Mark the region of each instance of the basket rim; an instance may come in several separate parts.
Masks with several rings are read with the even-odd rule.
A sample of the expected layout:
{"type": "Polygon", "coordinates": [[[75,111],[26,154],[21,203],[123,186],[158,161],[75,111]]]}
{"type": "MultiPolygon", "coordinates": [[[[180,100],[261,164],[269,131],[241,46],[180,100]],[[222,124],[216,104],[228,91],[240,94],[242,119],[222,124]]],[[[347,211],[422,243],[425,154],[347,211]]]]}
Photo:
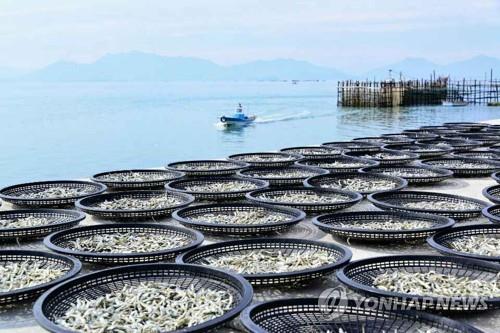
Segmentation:
{"type": "Polygon", "coordinates": [[[220,171],[236,171],[242,168],[247,168],[250,164],[241,161],[237,161],[222,159],[206,159],[204,160],[194,160],[178,161],[167,164],[166,168],[167,170],[184,172],[188,175],[193,172],[208,173],[220,171]],[[196,163],[217,163],[234,164],[235,166],[231,168],[218,169],[204,170],[200,170],[180,169],[175,167],[176,165],[183,164],[193,164],[196,163]]]}
{"type": "Polygon", "coordinates": [[[269,151],[267,152],[261,152],[245,153],[241,153],[229,155],[227,159],[231,161],[242,162],[250,164],[251,167],[252,165],[253,164],[258,165],[262,163],[264,164],[269,163],[277,163],[288,162],[292,163],[299,160],[303,158],[303,156],[299,154],[284,152],[279,151],[277,152],[273,152],[269,151]],[[250,156],[252,155],[279,155],[285,157],[292,157],[289,159],[269,162],[263,161],[257,161],[247,162],[243,160],[234,159],[238,157],[250,156]]]}
{"type": "MultiPolygon", "coordinates": [[[[500,229],[500,225],[488,224],[475,224],[469,225],[456,227],[448,230],[443,230],[436,233],[432,235],[427,238],[427,243],[432,247],[442,253],[463,257],[478,259],[489,261],[493,261],[500,262],[500,256],[493,256],[474,254],[455,250],[443,245],[438,242],[440,237],[455,233],[457,233],[461,231],[476,230],[500,229]]],[[[486,234],[484,233],[477,233],[480,234],[486,234]]]]}
{"type": "Polygon", "coordinates": [[[176,179],[181,178],[185,176],[184,172],[166,169],[129,169],[125,170],[116,170],[98,173],[93,175],[91,178],[92,181],[104,184],[121,185],[125,185],[129,184],[133,185],[149,183],[170,181],[176,179]],[[174,178],[164,179],[151,180],[139,181],[120,181],[104,180],[97,178],[101,176],[113,174],[125,173],[128,172],[142,172],[146,173],[153,172],[158,172],[167,174],[168,173],[176,175],[174,178]]]}
{"type": "Polygon", "coordinates": [[[488,199],[490,201],[496,204],[500,203],[500,198],[499,196],[495,196],[490,193],[490,191],[500,188],[500,184],[494,184],[496,185],[492,185],[488,186],[482,190],[482,195],[488,199]]]}
{"type": "Polygon", "coordinates": [[[15,297],[22,294],[35,292],[58,285],[62,282],[74,277],[82,270],[82,263],[77,259],[70,256],[38,250],[19,250],[0,250],[0,256],[7,255],[15,255],[24,256],[22,255],[35,256],[45,258],[51,258],[64,261],[72,267],[66,272],[57,278],[53,280],[33,286],[0,293],[0,298],[9,297],[15,297]]]}
{"type": "Polygon", "coordinates": [[[431,214],[426,214],[406,212],[388,211],[356,211],[354,212],[350,212],[328,213],[317,216],[312,219],[313,224],[319,227],[331,230],[348,231],[352,231],[357,233],[370,234],[409,234],[430,231],[437,231],[447,229],[453,226],[456,222],[452,218],[431,214]],[[428,228],[423,228],[407,230],[383,230],[355,228],[351,227],[347,228],[341,228],[332,226],[331,224],[322,222],[322,220],[333,217],[354,216],[359,216],[362,215],[392,215],[396,217],[405,217],[413,219],[417,219],[419,218],[427,220],[434,219],[442,222],[442,224],[438,224],[428,228]]]}
{"type": "MultiPolygon", "coordinates": [[[[469,201],[479,204],[483,207],[475,209],[466,209],[460,210],[461,212],[472,213],[480,213],[483,208],[489,204],[482,200],[474,198],[445,193],[438,192],[422,191],[409,191],[389,191],[373,193],[368,195],[367,199],[374,204],[377,205],[388,208],[399,209],[403,209],[407,211],[422,212],[422,213],[429,212],[435,212],[436,210],[429,209],[411,208],[402,207],[398,205],[391,204],[380,200],[380,196],[408,194],[414,194],[430,196],[438,196],[469,201]]],[[[459,210],[439,210],[439,214],[454,213],[459,210]]]]}
{"type": "MultiPolygon", "coordinates": [[[[181,254],[176,259],[176,263],[181,264],[185,264],[187,259],[194,254],[207,251],[214,249],[221,249],[232,246],[243,244],[257,244],[255,245],[271,243],[292,244],[309,244],[338,251],[342,254],[338,261],[326,264],[318,267],[287,272],[277,273],[256,273],[258,274],[232,273],[241,275],[244,279],[270,279],[288,277],[294,277],[312,273],[329,271],[341,267],[350,261],[352,257],[352,252],[348,247],[338,244],[306,239],[294,238],[250,238],[248,239],[232,240],[204,245],[181,254]]],[[[205,265],[197,265],[201,267],[205,265]]]]}
{"type": "Polygon", "coordinates": [[[284,206],[293,205],[298,205],[306,207],[318,207],[335,205],[348,204],[354,204],[362,200],[363,196],[357,192],[341,190],[333,189],[313,188],[315,187],[300,188],[289,186],[273,189],[263,189],[255,190],[251,192],[246,194],[246,198],[254,202],[276,205],[286,205],[284,206]],[[264,192],[276,192],[291,191],[289,190],[302,191],[306,191],[321,192],[325,193],[345,195],[349,197],[349,200],[336,202],[337,203],[309,203],[279,202],[266,199],[259,198],[255,196],[264,192]]]}
{"type": "Polygon", "coordinates": [[[491,174],[491,178],[494,180],[498,183],[500,183],[500,171],[495,171],[497,172],[494,172],[491,174]]]}
{"type": "MultiPolygon", "coordinates": [[[[303,183],[306,188],[311,188],[324,189],[320,186],[311,184],[311,182],[319,179],[340,178],[349,178],[349,176],[356,177],[358,176],[368,178],[375,178],[393,181],[397,182],[398,186],[396,188],[388,190],[377,190],[376,192],[394,191],[398,191],[403,189],[408,186],[408,181],[401,177],[380,174],[360,172],[358,171],[356,172],[336,173],[332,173],[321,175],[313,176],[305,179],[303,183]]],[[[372,193],[375,191],[370,191],[366,192],[362,191],[343,190],[347,191],[359,193],[363,195],[367,195],[368,193],[372,193]]]]}
{"type": "Polygon", "coordinates": [[[139,223],[105,223],[103,224],[82,226],[53,233],[44,238],[43,243],[50,250],[68,255],[85,257],[90,258],[136,258],[147,257],[155,255],[163,255],[191,249],[198,246],[204,241],[204,237],[202,233],[198,231],[167,224],[139,223]],[[156,251],[128,253],[116,253],[98,252],[75,250],[57,245],[52,241],[60,236],[65,236],[88,230],[108,230],[111,234],[114,229],[133,229],[135,228],[148,229],[155,230],[153,229],[171,230],[186,233],[194,238],[191,242],[183,246],[156,251]]]}
{"type": "MultiPolygon", "coordinates": [[[[450,177],[454,175],[453,171],[446,169],[433,167],[425,165],[388,165],[384,166],[374,166],[364,167],[358,170],[361,172],[368,173],[380,173],[372,170],[393,169],[423,169],[435,171],[439,175],[433,176],[425,176],[425,178],[433,178],[450,177]]],[[[417,178],[422,178],[422,176],[409,177],[407,176],[404,177],[398,176],[400,178],[407,178],[412,179],[417,178]]]]}
{"type": "Polygon", "coordinates": [[[329,171],[323,168],[304,165],[293,164],[288,166],[280,167],[251,167],[241,170],[237,172],[237,176],[244,178],[258,179],[270,182],[275,181],[285,180],[292,181],[301,181],[309,177],[306,176],[302,177],[268,177],[268,178],[260,176],[254,176],[246,175],[245,173],[254,171],[271,171],[276,170],[276,171],[288,169],[294,169],[310,171],[316,171],[320,175],[329,174],[329,171]]]}
{"type": "MultiPolygon", "coordinates": [[[[317,305],[321,297],[310,297],[292,298],[289,297],[264,301],[260,301],[247,307],[241,312],[240,317],[242,325],[252,333],[270,333],[259,325],[252,319],[252,315],[257,314],[262,310],[285,308],[289,306],[312,305],[317,305]]],[[[383,308],[381,309],[377,309],[377,312],[394,316],[399,317],[403,315],[406,317],[413,317],[416,323],[423,319],[430,322],[442,323],[453,328],[457,328],[462,327],[466,333],[484,333],[482,331],[469,324],[431,313],[421,311],[409,310],[402,311],[400,310],[387,310],[383,308]]],[[[359,305],[359,300],[351,297],[341,298],[341,301],[346,303],[349,308],[355,308],[362,309],[359,305]]],[[[371,318],[383,318],[373,315],[367,315],[371,318]]]]}
{"type": "Polygon", "coordinates": [[[292,225],[301,221],[306,217],[306,213],[296,208],[258,203],[248,202],[243,202],[241,203],[237,203],[205,204],[182,208],[173,212],[172,217],[179,222],[191,225],[200,226],[212,227],[216,226],[221,227],[225,227],[237,229],[246,229],[249,227],[255,227],[259,228],[264,227],[271,226],[292,225]],[[200,209],[214,208],[216,207],[250,207],[263,208],[269,210],[277,210],[277,209],[288,212],[290,215],[294,214],[298,215],[287,221],[268,224],[254,224],[250,225],[246,224],[231,224],[204,222],[200,221],[200,222],[191,220],[180,215],[188,211],[200,209]]]}
{"type": "Polygon", "coordinates": [[[246,307],[250,304],[253,296],[253,288],[249,282],[237,274],[233,274],[226,271],[210,267],[202,267],[197,265],[164,263],[153,263],[151,264],[140,264],[115,267],[89,273],[70,279],[53,287],[44,293],[38,298],[33,307],[33,313],[36,320],[42,327],[52,332],[75,333],[58,325],[57,325],[46,317],[42,309],[43,306],[49,296],[54,293],[58,293],[69,285],[92,280],[104,276],[110,276],[128,271],[139,272],[147,272],[151,270],[161,270],[166,271],[170,269],[180,270],[181,269],[194,275],[201,271],[208,271],[214,275],[221,276],[228,280],[238,283],[242,289],[240,302],[233,308],[225,313],[221,316],[184,329],[172,331],[170,333],[191,332],[206,332],[207,329],[213,328],[237,316],[246,307]]]}
{"type": "Polygon", "coordinates": [[[8,210],[0,211],[0,220],[4,215],[17,214],[26,214],[35,213],[48,214],[52,213],[61,214],[66,214],[72,217],[65,221],[31,227],[15,228],[0,228],[0,237],[3,232],[23,232],[44,229],[51,226],[58,226],[70,223],[76,223],[80,222],[86,218],[86,214],[80,211],[67,209],[59,209],[42,208],[38,209],[20,209],[8,210]]]}
{"type": "Polygon", "coordinates": [[[269,182],[264,180],[247,177],[234,177],[228,176],[226,177],[212,177],[208,178],[186,179],[173,180],[165,185],[165,188],[169,191],[180,193],[188,194],[196,197],[196,195],[217,194],[215,195],[234,194],[244,194],[254,190],[264,189],[269,187],[269,182]],[[174,187],[175,186],[182,183],[197,182],[204,181],[208,182],[225,181],[223,180],[244,181],[251,182],[259,187],[256,189],[219,192],[205,191],[207,192],[195,191],[191,191],[174,187]]]}
{"type": "Polygon", "coordinates": [[[494,215],[495,214],[491,213],[491,210],[495,209],[500,208],[500,204],[492,204],[494,205],[489,205],[483,208],[481,212],[483,216],[487,218],[489,220],[495,223],[500,223],[500,216],[494,215]]]}
{"type": "Polygon", "coordinates": [[[84,198],[89,196],[98,195],[103,193],[107,190],[107,186],[103,184],[90,181],[70,180],[53,180],[51,181],[43,181],[23,183],[8,186],[0,189],[0,197],[6,201],[29,202],[42,202],[49,201],[72,200],[76,200],[84,198]],[[39,185],[49,185],[51,184],[72,184],[91,185],[96,187],[98,189],[96,191],[88,194],[75,196],[71,196],[58,198],[22,198],[15,196],[4,194],[4,192],[9,190],[14,189],[21,187],[27,187],[39,185]]]}
{"type": "MultiPolygon", "coordinates": [[[[434,261],[441,262],[445,261],[460,264],[473,264],[473,265],[496,270],[500,273],[500,264],[477,259],[454,256],[428,255],[390,255],[386,256],[379,256],[352,261],[337,271],[336,275],[340,282],[355,290],[360,290],[376,296],[404,299],[410,298],[419,300],[426,299],[431,299],[435,301],[442,299],[447,299],[459,301],[463,301],[465,297],[461,296],[443,297],[419,295],[415,294],[387,291],[360,283],[353,280],[347,276],[346,271],[353,268],[357,268],[376,263],[392,262],[419,261],[434,261]]],[[[488,304],[500,303],[500,296],[488,298],[484,297],[484,301],[488,304]]],[[[404,264],[398,267],[407,267],[404,264]]],[[[467,297],[467,299],[475,297],[467,297]]]]}
{"type": "Polygon", "coordinates": [[[120,213],[143,212],[161,212],[167,209],[174,209],[186,206],[194,202],[195,198],[192,196],[186,193],[175,192],[167,190],[134,190],[132,191],[124,191],[100,194],[87,197],[83,198],[79,200],[75,203],[76,208],[88,213],[120,213]],[[183,198],[184,202],[170,207],[149,209],[134,209],[130,210],[116,209],[107,209],[90,206],[85,205],[87,201],[98,199],[104,199],[108,198],[112,199],[116,197],[132,197],[140,194],[147,194],[156,195],[167,194],[179,196],[183,198]]]}

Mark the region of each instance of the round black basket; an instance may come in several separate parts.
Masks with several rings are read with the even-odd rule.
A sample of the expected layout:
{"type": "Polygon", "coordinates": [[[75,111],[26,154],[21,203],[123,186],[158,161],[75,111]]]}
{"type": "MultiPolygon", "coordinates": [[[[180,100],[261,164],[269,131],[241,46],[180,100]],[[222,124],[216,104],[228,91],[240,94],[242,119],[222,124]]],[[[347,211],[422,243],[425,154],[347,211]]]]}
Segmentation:
{"type": "Polygon", "coordinates": [[[352,289],[372,297],[381,298],[386,302],[391,301],[405,309],[417,308],[422,310],[441,311],[479,311],[500,308],[500,297],[489,298],[485,297],[471,297],[460,295],[453,297],[439,297],[387,291],[374,287],[374,280],[380,274],[386,272],[390,273],[401,271],[412,273],[426,273],[432,271],[439,274],[452,275],[459,277],[468,277],[474,279],[494,279],[500,272],[500,265],[480,260],[450,256],[412,255],[402,255],[398,256],[388,256],[365,259],[350,263],[342,269],[337,272],[338,279],[352,289]]]}
{"type": "MultiPolygon", "coordinates": [[[[330,171],[321,168],[304,166],[296,165],[298,166],[292,166],[272,168],[248,168],[239,172],[238,171],[238,176],[267,181],[272,186],[302,186],[303,181],[307,178],[317,175],[328,174],[330,171]],[[292,176],[286,176],[287,171],[292,176]],[[302,173],[299,175],[293,173],[295,173],[302,173]],[[284,176],[279,175],[284,173],[284,176]]],[[[322,160],[313,160],[314,161],[324,161],[322,160]]]]}
{"type": "Polygon", "coordinates": [[[104,184],[111,190],[138,190],[157,189],[163,187],[167,182],[181,178],[186,175],[182,172],[169,170],[147,169],[133,169],[131,170],[123,170],[100,173],[94,175],[91,179],[96,182],[104,184]],[[128,174],[142,175],[145,177],[153,177],[152,179],[136,181],[132,180],[128,181],[110,179],[110,177],[128,174]]]}
{"type": "Polygon", "coordinates": [[[342,149],[337,148],[333,148],[322,146],[301,146],[297,147],[293,147],[285,148],[280,150],[281,152],[297,154],[301,155],[306,158],[313,159],[320,159],[333,157],[341,154],[342,149]]]}
{"type": "Polygon", "coordinates": [[[231,155],[228,158],[233,161],[243,162],[247,163],[251,166],[258,167],[282,167],[291,165],[303,158],[301,155],[288,153],[278,152],[259,152],[257,153],[247,153],[231,155]]]}
{"type": "Polygon", "coordinates": [[[207,257],[217,258],[226,255],[238,255],[243,254],[250,250],[280,250],[285,257],[306,251],[325,251],[334,257],[334,261],[318,267],[295,271],[278,273],[270,272],[266,273],[250,274],[241,273],[241,275],[254,286],[286,285],[289,286],[299,284],[328,275],[344,265],[351,259],[352,255],[351,251],[346,247],[337,244],[301,239],[286,238],[278,239],[257,238],[252,239],[229,241],[222,242],[199,247],[178,256],[177,263],[184,263],[202,265],[204,266],[208,264],[207,257]]]}
{"type": "Polygon", "coordinates": [[[362,302],[358,299],[341,298],[333,294],[328,298],[301,298],[273,300],[250,306],[243,311],[240,316],[243,326],[251,333],[279,333],[302,332],[344,332],[348,333],[371,332],[433,332],[452,333],[481,333],[481,331],[467,324],[427,313],[412,311],[394,311],[386,310],[382,303],[375,305],[372,301],[362,302]]]}
{"type": "Polygon", "coordinates": [[[356,212],[344,212],[331,214],[327,214],[316,217],[312,220],[313,224],[323,231],[339,237],[359,240],[381,242],[406,241],[419,240],[424,239],[436,232],[442,230],[452,227],[455,223],[452,219],[445,217],[435,215],[400,212],[372,211],[358,211],[356,212]],[[368,226],[369,224],[389,221],[393,222],[399,220],[419,222],[425,222],[429,225],[423,228],[407,229],[395,229],[388,230],[363,228],[360,224],[368,226]]]}
{"type": "Polygon", "coordinates": [[[471,150],[477,148],[481,147],[481,143],[476,141],[459,139],[457,138],[450,139],[442,138],[437,139],[428,139],[418,140],[417,143],[429,144],[443,146],[451,146],[455,152],[463,152],[471,150]]]}
{"type": "Polygon", "coordinates": [[[202,234],[196,231],[186,229],[168,225],[154,224],[135,224],[126,223],[122,224],[104,224],[79,227],[54,233],[44,239],[44,245],[51,250],[78,258],[82,261],[87,262],[104,265],[120,265],[146,263],[160,261],[173,261],[175,257],[181,253],[199,246],[203,242],[204,238],[202,234]],[[173,237],[180,237],[185,238],[188,243],[182,246],[173,248],[169,248],[158,251],[117,253],[105,252],[95,252],[72,249],[71,243],[79,238],[99,235],[114,234],[116,233],[145,233],[149,235],[153,238],[157,235],[163,235],[173,237]]]}
{"type": "Polygon", "coordinates": [[[357,158],[348,156],[341,155],[336,157],[325,159],[317,160],[319,159],[304,159],[295,163],[298,165],[312,167],[316,167],[327,170],[331,173],[339,173],[354,172],[361,168],[366,167],[373,166],[377,166],[380,164],[378,162],[366,159],[357,158]]]}
{"type": "Polygon", "coordinates": [[[484,208],[482,211],[483,216],[485,216],[489,221],[493,223],[500,224],[500,205],[496,204],[497,205],[492,205],[484,208]]]}
{"type": "Polygon", "coordinates": [[[166,168],[169,170],[182,172],[191,177],[225,176],[234,174],[238,171],[244,169],[250,165],[247,163],[234,161],[222,160],[193,160],[191,161],[181,161],[168,164],[166,168]]]}
{"type": "Polygon", "coordinates": [[[500,162],[490,160],[469,158],[453,157],[449,158],[435,158],[422,160],[420,164],[430,167],[445,169],[453,171],[454,176],[459,177],[481,177],[488,176],[495,171],[500,169],[500,162]],[[475,164],[479,167],[473,168],[465,166],[461,167],[460,163],[475,164]]]}
{"type": "Polygon", "coordinates": [[[245,195],[250,192],[255,190],[267,188],[270,184],[266,181],[257,179],[238,177],[212,177],[214,178],[202,179],[188,179],[173,181],[167,184],[166,187],[169,190],[185,193],[194,196],[197,200],[208,201],[241,200],[245,198],[245,195]],[[222,184],[226,183],[229,184],[234,182],[250,184],[255,188],[244,190],[213,192],[205,192],[189,190],[187,187],[192,186],[199,186],[211,184],[222,184]]]}
{"type": "Polygon", "coordinates": [[[78,200],[85,197],[102,193],[106,191],[106,186],[102,184],[85,181],[69,181],[64,180],[60,181],[50,181],[27,183],[5,187],[0,190],[0,198],[15,205],[25,207],[55,207],[73,205],[78,200]],[[24,196],[40,192],[55,187],[59,188],[60,187],[71,189],[76,189],[84,192],[83,194],[69,197],[51,198],[25,198],[24,196]]]}
{"type": "Polygon", "coordinates": [[[410,185],[425,185],[440,182],[453,177],[453,172],[449,170],[420,166],[387,166],[383,167],[369,167],[361,169],[362,172],[382,174],[399,177],[405,179],[410,185]]]}
{"type": "Polygon", "coordinates": [[[305,213],[297,209],[277,206],[251,203],[225,203],[221,204],[199,205],[178,210],[173,213],[173,218],[185,226],[205,233],[227,235],[252,235],[283,231],[290,228],[300,222],[305,218],[305,213]],[[278,214],[285,219],[276,222],[253,224],[228,223],[213,221],[213,215],[232,215],[236,212],[246,212],[250,213],[255,212],[265,214],[278,214]]]}
{"type": "Polygon", "coordinates": [[[439,138],[439,135],[431,133],[415,132],[401,132],[403,133],[398,133],[382,134],[381,137],[385,137],[397,139],[403,138],[410,138],[415,140],[424,139],[434,139],[439,138]]]}
{"type": "Polygon", "coordinates": [[[367,153],[355,152],[347,152],[343,155],[347,156],[372,160],[378,162],[381,166],[390,165],[401,165],[410,163],[418,159],[418,154],[407,152],[403,152],[395,150],[391,150],[382,148],[380,152],[367,153]],[[385,154],[386,158],[379,157],[377,154],[385,154]]]}
{"type": "Polygon", "coordinates": [[[128,191],[102,194],[89,197],[77,201],[75,205],[79,209],[89,214],[99,218],[114,220],[130,220],[147,219],[169,215],[175,210],[189,205],[195,200],[193,196],[182,193],[170,191],[128,191]],[[99,204],[108,201],[125,198],[144,200],[154,197],[162,196],[165,195],[178,199],[181,203],[167,207],[152,209],[132,209],[128,210],[110,209],[106,209],[98,207],[99,204]]]}
{"type": "Polygon", "coordinates": [[[368,200],[378,207],[384,210],[395,211],[411,212],[440,215],[456,219],[466,219],[480,216],[482,209],[489,204],[484,201],[473,198],[441,193],[418,191],[391,191],[389,192],[381,192],[372,194],[368,196],[368,200]],[[418,203],[421,202],[446,202],[471,205],[465,209],[451,209],[413,208],[404,205],[410,203],[418,203]]]}
{"type": "Polygon", "coordinates": [[[461,238],[469,236],[491,235],[496,238],[498,238],[500,234],[500,226],[496,225],[470,225],[468,226],[456,227],[448,230],[440,231],[427,239],[428,244],[442,253],[446,255],[449,255],[465,257],[490,261],[500,262],[500,256],[494,256],[475,254],[454,249],[453,242],[461,238]]]}
{"type": "Polygon", "coordinates": [[[458,133],[456,134],[451,135],[442,137],[445,138],[456,138],[468,140],[472,140],[478,142],[480,142],[482,146],[490,146],[496,144],[500,142],[500,136],[491,134],[481,133],[458,133]]]}
{"type": "Polygon", "coordinates": [[[500,144],[495,144],[487,148],[488,150],[488,151],[498,154],[500,154],[500,144]]]}
{"type": "Polygon", "coordinates": [[[408,182],[402,178],[378,174],[374,174],[358,172],[354,172],[352,173],[347,173],[331,174],[316,176],[307,179],[304,183],[305,187],[310,187],[326,189],[337,189],[360,193],[365,196],[371,193],[383,191],[400,190],[408,186],[408,182]],[[390,186],[390,188],[384,188],[360,190],[346,187],[348,188],[335,187],[338,185],[332,185],[332,183],[343,181],[347,181],[350,180],[357,180],[365,184],[369,182],[387,182],[390,186]]]}
{"type": "Polygon", "coordinates": [[[0,292],[0,305],[3,306],[17,303],[36,298],[46,290],[78,274],[81,269],[81,263],[77,260],[73,258],[57,254],[40,251],[24,250],[0,250],[0,265],[10,262],[23,262],[31,260],[35,260],[51,266],[66,270],[66,272],[54,280],[41,284],[25,288],[4,292],[0,292]]]}
{"type": "Polygon", "coordinates": [[[379,136],[381,137],[365,137],[357,138],[353,139],[354,142],[358,142],[358,141],[371,143],[373,144],[377,144],[381,146],[387,144],[410,144],[415,142],[415,139],[414,139],[407,137],[397,136],[399,137],[391,137],[383,136],[385,137],[379,136]]]}
{"type": "Polygon", "coordinates": [[[85,214],[76,210],[46,209],[25,209],[21,210],[14,210],[0,211],[0,220],[11,220],[31,217],[48,219],[50,222],[46,224],[30,227],[17,227],[13,228],[5,227],[0,228],[0,241],[6,241],[15,239],[19,240],[26,239],[31,239],[43,237],[51,233],[66,229],[71,228],[79,224],[79,222],[85,219],[85,214]]]}
{"type": "Polygon", "coordinates": [[[482,193],[487,199],[496,204],[499,204],[500,202],[500,184],[496,184],[498,185],[492,185],[487,187],[482,190],[482,193]]]}
{"type": "Polygon", "coordinates": [[[251,192],[246,195],[247,199],[251,201],[260,203],[290,207],[298,209],[312,214],[317,213],[334,211],[350,207],[356,204],[362,200],[363,196],[359,193],[339,190],[322,189],[314,188],[302,188],[288,187],[290,188],[270,189],[259,190],[251,192]],[[270,196],[268,197],[279,196],[289,194],[303,194],[308,193],[331,197],[331,196],[340,197],[339,201],[328,203],[307,203],[284,201],[281,199],[269,199],[262,196],[270,196]]]}
{"type": "Polygon", "coordinates": [[[343,152],[348,151],[374,152],[380,150],[380,144],[376,144],[368,142],[358,141],[342,141],[340,142],[327,142],[322,144],[322,146],[335,149],[339,149],[343,151],[343,152]]]}
{"type": "Polygon", "coordinates": [[[428,144],[416,143],[414,144],[399,144],[395,145],[391,144],[382,146],[386,149],[400,151],[414,153],[418,154],[419,158],[427,158],[445,155],[453,151],[453,148],[450,146],[440,146],[428,144]]]}
{"type": "Polygon", "coordinates": [[[33,311],[36,320],[41,326],[51,332],[64,333],[74,332],[55,324],[55,319],[61,317],[79,299],[95,299],[130,285],[138,285],[144,282],[170,283],[180,288],[194,287],[195,291],[208,288],[217,291],[225,291],[231,294],[233,298],[233,307],[223,315],[217,318],[174,332],[205,332],[218,327],[236,317],[244,308],[250,304],[253,294],[252,286],[240,276],[211,268],[192,265],[164,264],[140,264],[108,269],[84,275],[70,280],[57,286],[44,294],[35,303],[33,311]]]}
{"type": "Polygon", "coordinates": [[[500,154],[488,151],[470,151],[468,152],[457,152],[451,153],[451,156],[455,157],[464,158],[485,159],[487,160],[500,161],[500,154]]]}

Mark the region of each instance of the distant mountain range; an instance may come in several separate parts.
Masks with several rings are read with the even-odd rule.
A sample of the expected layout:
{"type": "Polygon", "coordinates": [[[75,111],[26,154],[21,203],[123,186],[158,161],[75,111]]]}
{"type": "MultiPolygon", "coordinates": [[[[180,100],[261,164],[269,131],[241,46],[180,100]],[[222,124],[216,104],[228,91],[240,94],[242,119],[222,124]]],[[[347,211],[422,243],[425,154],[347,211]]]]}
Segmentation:
{"type": "Polygon", "coordinates": [[[186,57],[169,57],[139,52],[106,55],[92,63],[86,64],[61,61],[31,72],[15,71],[0,67],[0,79],[7,80],[49,81],[158,81],[221,80],[333,80],[352,79],[384,79],[388,77],[390,69],[392,77],[399,78],[400,74],[405,78],[427,78],[435,71],[436,76],[441,75],[450,75],[455,78],[484,78],[486,72],[488,76],[492,67],[498,78],[500,74],[500,59],[484,56],[478,56],[467,60],[444,65],[439,65],[422,58],[408,58],[396,63],[369,71],[361,75],[352,75],[336,69],[317,65],[304,61],[290,59],[260,60],[233,66],[222,66],[208,60],[186,57]]]}

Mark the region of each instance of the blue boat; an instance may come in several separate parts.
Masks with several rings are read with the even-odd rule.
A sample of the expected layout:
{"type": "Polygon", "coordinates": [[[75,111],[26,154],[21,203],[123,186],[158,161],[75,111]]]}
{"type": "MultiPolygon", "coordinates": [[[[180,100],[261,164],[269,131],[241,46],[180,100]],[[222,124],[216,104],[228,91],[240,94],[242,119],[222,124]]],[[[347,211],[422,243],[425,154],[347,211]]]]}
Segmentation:
{"type": "Polygon", "coordinates": [[[239,103],[237,108],[235,114],[231,116],[222,116],[220,119],[221,123],[222,123],[226,126],[242,126],[247,125],[255,121],[256,117],[252,115],[253,116],[248,116],[243,113],[242,107],[241,103],[239,103]]]}

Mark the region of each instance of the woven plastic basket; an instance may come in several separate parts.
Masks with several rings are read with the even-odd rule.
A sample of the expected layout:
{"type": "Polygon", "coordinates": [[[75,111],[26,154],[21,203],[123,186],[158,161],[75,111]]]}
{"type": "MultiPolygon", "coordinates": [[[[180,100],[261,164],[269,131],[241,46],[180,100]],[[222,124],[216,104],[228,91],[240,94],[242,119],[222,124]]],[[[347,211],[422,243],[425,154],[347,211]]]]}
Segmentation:
{"type": "Polygon", "coordinates": [[[313,167],[316,167],[327,170],[331,173],[345,173],[354,172],[361,168],[372,166],[377,166],[380,164],[375,161],[347,156],[341,155],[336,157],[325,159],[304,159],[296,163],[297,165],[313,167]]]}
{"type": "Polygon", "coordinates": [[[258,167],[282,167],[291,165],[303,158],[301,155],[288,153],[278,152],[258,152],[256,153],[248,153],[238,154],[232,155],[228,157],[230,160],[247,163],[251,166],[258,167]]]}
{"type": "Polygon", "coordinates": [[[222,160],[194,160],[190,161],[181,161],[168,164],[166,168],[169,170],[182,172],[191,177],[201,177],[222,176],[233,175],[238,171],[244,169],[250,165],[247,163],[234,161],[222,160]]]}
{"type": "Polygon", "coordinates": [[[182,178],[185,174],[179,171],[150,169],[133,169],[131,170],[120,170],[95,174],[91,179],[96,182],[104,184],[111,190],[144,190],[161,188],[168,182],[173,180],[182,178]],[[119,176],[124,177],[129,176],[144,177],[144,180],[120,180],[119,176]]]}
{"type": "Polygon", "coordinates": [[[403,178],[411,185],[425,185],[440,182],[453,177],[453,172],[449,170],[420,166],[386,166],[384,167],[369,167],[359,170],[363,172],[381,174],[403,178]]]}
{"type": "MultiPolygon", "coordinates": [[[[328,174],[328,170],[323,169],[316,167],[305,166],[295,165],[297,166],[292,166],[272,168],[249,168],[238,172],[238,176],[266,181],[272,186],[302,186],[303,181],[307,178],[317,175],[328,174]]],[[[322,160],[313,160],[314,161],[324,161],[322,160]]]]}

